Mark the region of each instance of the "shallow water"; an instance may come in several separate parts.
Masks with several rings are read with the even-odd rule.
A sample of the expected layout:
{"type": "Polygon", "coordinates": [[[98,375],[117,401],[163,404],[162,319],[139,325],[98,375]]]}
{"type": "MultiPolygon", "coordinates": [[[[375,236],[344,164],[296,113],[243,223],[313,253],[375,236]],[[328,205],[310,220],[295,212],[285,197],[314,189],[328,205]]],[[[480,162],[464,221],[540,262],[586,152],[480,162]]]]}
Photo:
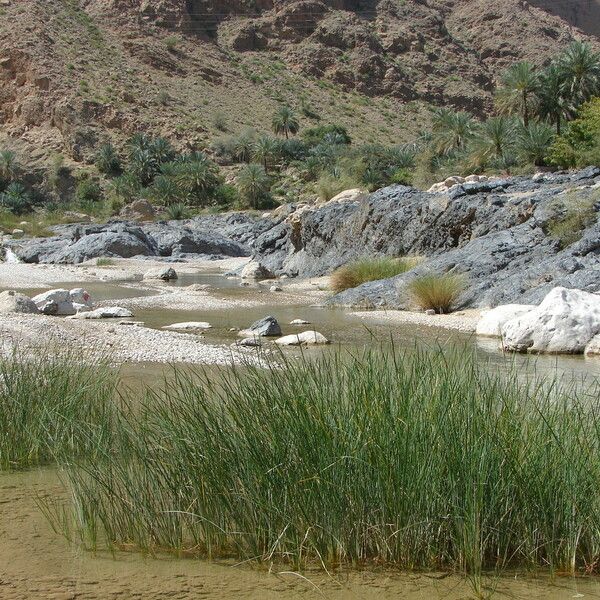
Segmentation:
{"type": "MultiPolygon", "coordinates": [[[[69,542],[55,533],[40,511],[37,502],[45,498],[66,497],[57,472],[53,469],[41,469],[24,473],[0,474],[0,599],[5,600],[55,599],[184,599],[210,598],[215,599],[291,600],[299,598],[355,599],[460,600],[473,597],[468,583],[459,577],[440,573],[400,573],[390,570],[367,570],[327,574],[319,570],[305,572],[301,575],[290,572],[281,566],[275,566],[270,570],[246,564],[240,565],[227,561],[210,561],[165,557],[145,557],[135,553],[118,553],[114,556],[106,552],[93,553],[84,550],[76,543],[69,542]]],[[[525,573],[514,573],[500,578],[485,577],[486,593],[494,592],[494,598],[561,600],[571,598],[600,598],[600,581],[595,579],[557,578],[554,582],[525,573]]]]}

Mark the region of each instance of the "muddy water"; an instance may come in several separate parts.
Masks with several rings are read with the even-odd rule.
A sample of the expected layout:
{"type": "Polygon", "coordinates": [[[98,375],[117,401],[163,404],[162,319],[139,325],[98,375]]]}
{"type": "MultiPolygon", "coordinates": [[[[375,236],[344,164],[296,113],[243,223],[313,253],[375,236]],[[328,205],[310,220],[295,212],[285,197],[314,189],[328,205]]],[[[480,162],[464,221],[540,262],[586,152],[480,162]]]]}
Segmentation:
{"type": "MultiPolygon", "coordinates": [[[[328,574],[318,570],[300,575],[275,566],[271,571],[255,566],[165,557],[152,558],[134,554],[90,553],[53,532],[37,505],[37,498],[66,496],[56,470],[44,469],[24,473],[0,474],[0,600],[59,599],[161,599],[165,598],[264,599],[328,598],[333,600],[358,599],[456,600],[474,597],[468,582],[459,577],[442,574],[414,574],[383,570],[328,574]]],[[[495,342],[478,341],[472,336],[444,330],[406,325],[367,324],[344,310],[275,304],[276,296],[269,294],[269,304],[237,310],[219,310],[171,311],[144,309],[136,311],[136,318],[156,329],[173,322],[196,320],[209,321],[214,328],[203,334],[207,341],[230,344],[237,336],[229,328],[244,328],[265,315],[272,314],[281,322],[286,334],[295,330],[286,323],[302,317],[342,348],[354,349],[388,341],[392,335],[397,346],[408,348],[442,346],[447,348],[462,344],[475,348],[482,360],[492,370],[505,369],[513,359],[525,371],[578,379],[600,376],[600,361],[569,357],[540,357],[533,361],[518,356],[508,359],[498,352],[495,342]]],[[[553,581],[521,572],[499,578],[486,578],[486,594],[498,598],[518,598],[560,600],[570,598],[600,598],[600,580],[561,578],[553,581]]],[[[215,274],[181,278],[175,286],[203,283],[213,286],[217,296],[247,298],[257,294],[257,289],[246,289],[215,274]]],[[[169,366],[141,365],[124,365],[122,372],[125,384],[134,388],[142,382],[152,385],[169,372],[169,366]]],[[[97,300],[117,299],[149,294],[125,285],[85,283],[97,300]]],[[[332,348],[307,350],[315,355],[332,348]]]]}
{"type": "MultiPolygon", "coordinates": [[[[52,468],[14,474],[0,474],[0,599],[5,600],[57,599],[188,599],[207,598],[222,599],[291,600],[299,598],[325,598],[333,600],[357,599],[457,600],[473,597],[467,581],[441,573],[415,574],[386,571],[358,571],[328,575],[320,571],[306,572],[301,576],[279,567],[271,570],[228,562],[214,562],[164,557],[153,558],[127,553],[110,554],[87,552],[54,533],[37,506],[38,499],[48,497],[64,497],[65,493],[56,472],[52,468]]],[[[494,590],[494,598],[517,598],[559,600],[571,598],[600,598],[600,582],[590,579],[559,578],[553,582],[525,574],[515,573],[508,577],[484,579],[488,594],[494,590]]]]}

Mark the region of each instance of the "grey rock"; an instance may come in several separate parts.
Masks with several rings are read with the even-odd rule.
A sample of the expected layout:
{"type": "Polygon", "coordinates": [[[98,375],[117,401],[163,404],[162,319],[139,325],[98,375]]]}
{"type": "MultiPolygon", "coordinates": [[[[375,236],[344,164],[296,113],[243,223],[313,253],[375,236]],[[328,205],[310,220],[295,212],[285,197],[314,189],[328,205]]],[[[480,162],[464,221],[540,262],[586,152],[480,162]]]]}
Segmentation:
{"type": "Polygon", "coordinates": [[[0,293],[0,314],[20,313],[23,314],[36,314],[40,312],[36,304],[27,296],[13,290],[8,290],[0,293]]]}
{"type": "Polygon", "coordinates": [[[251,325],[249,329],[238,332],[241,337],[253,337],[257,336],[262,337],[281,336],[281,328],[276,318],[271,315],[257,321],[251,325]]]}
{"type": "Polygon", "coordinates": [[[178,277],[177,272],[171,267],[160,267],[158,268],[151,269],[144,274],[143,277],[144,280],[154,280],[167,281],[176,280],[178,277]]]}

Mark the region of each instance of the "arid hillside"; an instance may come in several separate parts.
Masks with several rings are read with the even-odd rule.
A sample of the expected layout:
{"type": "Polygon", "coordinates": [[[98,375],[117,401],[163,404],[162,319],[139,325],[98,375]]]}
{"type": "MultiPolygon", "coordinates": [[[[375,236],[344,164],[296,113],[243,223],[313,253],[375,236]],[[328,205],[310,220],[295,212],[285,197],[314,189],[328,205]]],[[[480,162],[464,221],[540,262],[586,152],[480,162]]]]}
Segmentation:
{"type": "Polygon", "coordinates": [[[598,3],[580,0],[565,2],[511,0],[335,0],[0,0],[0,145],[13,147],[33,160],[45,160],[54,153],[62,153],[67,160],[87,161],[101,141],[111,138],[118,143],[136,131],[145,130],[168,137],[179,148],[201,148],[217,136],[251,127],[268,129],[273,111],[281,104],[290,104],[300,113],[303,126],[332,121],[345,125],[356,140],[386,142],[410,140],[427,122],[431,105],[448,105],[481,114],[489,109],[495,78],[509,64],[523,57],[541,64],[573,39],[587,37],[575,25],[596,33],[598,3]]]}

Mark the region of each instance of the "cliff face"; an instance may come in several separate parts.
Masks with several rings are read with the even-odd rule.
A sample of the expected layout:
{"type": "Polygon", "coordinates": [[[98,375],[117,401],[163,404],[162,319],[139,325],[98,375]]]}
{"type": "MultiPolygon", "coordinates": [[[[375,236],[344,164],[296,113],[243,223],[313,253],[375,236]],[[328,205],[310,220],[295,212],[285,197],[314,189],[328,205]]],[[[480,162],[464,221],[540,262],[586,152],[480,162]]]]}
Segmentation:
{"type": "Polygon", "coordinates": [[[433,105],[448,105],[482,114],[489,109],[494,80],[509,63],[525,58],[541,64],[575,37],[587,37],[572,26],[579,23],[591,32],[598,23],[596,2],[575,0],[564,10],[556,3],[538,1],[539,6],[519,0],[341,0],[4,0],[0,9],[0,145],[19,144],[35,157],[58,151],[79,161],[90,157],[94,147],[104,139],[120,140],[140,129],[167,136],[178,146],[200,147],[225,129],[233,133],[248,126],[267,128],[274,109],[282,103],[308,108],[305,125],[320,116],[322,121],[336,121],[348,127],[356,139],[386,142],[408,140],[427,123],[427,108],[433,105]]]}
{"type": "Polygon", "coordinates": [[[579,29],[589,35],[597,36],[600,35],[600,0],[577,0],[573,1],[569,0],[558,1],[554,0],[530,0],[530,4],[551,14],[559,17],[567,23],[574,27],[579,29]]]}

